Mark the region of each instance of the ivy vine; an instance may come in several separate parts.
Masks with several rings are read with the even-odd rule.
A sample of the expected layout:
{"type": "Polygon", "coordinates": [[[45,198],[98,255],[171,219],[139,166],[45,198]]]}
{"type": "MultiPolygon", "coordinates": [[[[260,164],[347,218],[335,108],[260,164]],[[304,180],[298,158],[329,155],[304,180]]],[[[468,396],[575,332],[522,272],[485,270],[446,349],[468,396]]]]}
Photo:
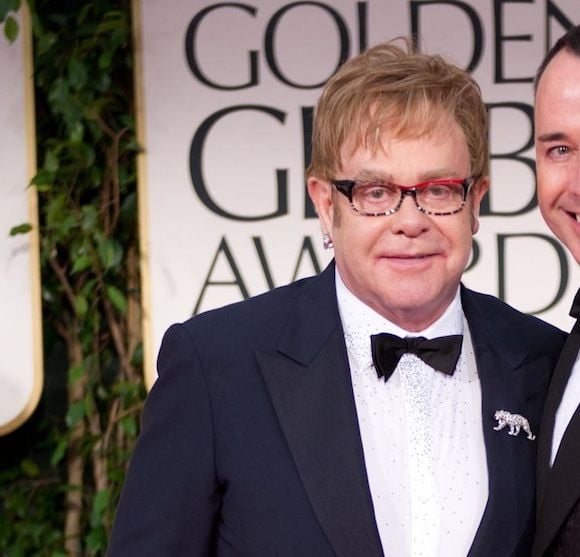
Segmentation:
{"type": "MultiPolygon", "coordinates": [[[[29,0],[33,31],[38,171],[32,182],[38,194],[45,355],[53,354],[55,345],[65,346],[68,373],[57,394],[63,401],[62,413],[42,415],[38,422],[40,433],[17,465],[0,470],[0,554],[6,557],[39,555],[52,557],[104,555],[115,506],[138,430],[139,417],[145,395],[141,357],[139,267],[135,157],[139,149],[135,136],[132,71],[133,63],[130,0],[69,1],[29,0]]],[[[13,41],[19,33],[16,13],[21,7],[18,0],[0,0],[0,21],[7,39],[13,41]]],[[[12,229],[11,234],[27,233],[31,228],[25,223],[12,229]]]]}

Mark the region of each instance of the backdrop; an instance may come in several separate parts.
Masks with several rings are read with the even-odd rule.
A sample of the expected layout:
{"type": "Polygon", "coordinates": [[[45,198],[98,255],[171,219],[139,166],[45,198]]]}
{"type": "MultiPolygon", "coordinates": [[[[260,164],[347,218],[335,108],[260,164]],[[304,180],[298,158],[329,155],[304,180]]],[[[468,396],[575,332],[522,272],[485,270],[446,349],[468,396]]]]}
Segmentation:
{"type": "Polygon", "coordinates": [[[308,162],[312,109],[324,83],[343,60],[380,41],[418,32],[423,51],[442,54],[473,73],[480,85],[491,116],[492,188],[482,211],[481,227],[464,281],[469,287],[497,295],[524,312],[535,314],[563,328],[569,328],[568,308],[580,280],[579,268],[542,222],[535,194],[533,139],[533,76],[545,52],[566,29],[580,21],[580,4],[575,0],[367,1],[337,0],[331,2],[299,1],[214,2],[175,0],[169,9],[163,0],[143,0],[136,5],[137,71],[140,140],[146,149],[140,163],[141,230],[144,261],[143,285],[145,309],[146,372],[149,385],[155,377],[154,362],[164,330],[172,323],[208,309],[245,298],[321,270],[333,254],[322,250],[319,227],[305,190],[304,169],[308,162]]]}

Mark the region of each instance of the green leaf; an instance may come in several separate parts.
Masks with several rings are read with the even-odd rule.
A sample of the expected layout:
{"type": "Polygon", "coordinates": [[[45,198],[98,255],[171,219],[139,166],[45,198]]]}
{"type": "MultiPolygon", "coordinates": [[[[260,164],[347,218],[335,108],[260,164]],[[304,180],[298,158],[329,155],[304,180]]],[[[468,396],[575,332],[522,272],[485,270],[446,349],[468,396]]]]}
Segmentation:
{"type": "Polygon", "coordinates": [[[109,50],[106,50],[101,54],[99,58],[98,65],[100,70],[108,70],[111,65],[113,58],[113,51],[109,50]]]}
{"type": "Polygon", "coordinates": [[[84,137],[84,127],[81,122],[76,122],[71,128],[69,133],[70,141],[73,143],[81,143],[84,137]]]}
{"type": "Polygon", "coordinates": [[[98,224],[98,213],[97,208],[91,205],[87,205],[82,208],[82,220],[81,225],[82,229],[86,232],[91,232],[98,224]]]}
{"type": "Polygon", "coordinates": [[[74,215],[65,213],[65,215],[58,228],[58,233],[61,238],[66,237],[70,233],[71,229],[76,228],[78,224],[77,220],[74,215]]]}
{"type": "Polygon", "coordinates": [[[91,392],[88,392],[84,398],[83,400],[84,406],[84,411],[85,415],[90,416],[94,414],[96,410],[95,405],[95,403],[91,392]]]}
{"type": "Polygon", "coordinates": [[[18,36],[19,32],[19,26],[17,20],[12,16],[8,16],[4,24],[4,33],[9,42],[12,43],[15,41],[18,36]]]}
{"type": "Polygon", "coordinates": [[[90,555],[97,555],[101,551],[105,549],[107,540],[104,528],[103,527],[99,527],[90,531],[86,539],[87,550],[90,555]]]}
{"type": "Polygon", "coordinates": [[[60,112],[69,102],[70,98],[70,92],[68,82],[61,77],[56,79],[52,85],[49,92],[48,97],[49,102],[60,112]]]}
{"type": "Polygon", "coordinates": [[[71,404],[68,410],[65,421],[68,427],[71,428],[75,426],[84,416],[84,410],[85,406],[83,401],[78,401],[71,404]]]}
{"type": "Polygon", "coordinates": [[[143,346],[142,342],[139,342],[136,346],[133,353],[131,357],[131,361],[132,365],[137,366],[141,366],[143,362],[143,346]]]}
{"type": "Polygon", "coordinates": [[[31,478],[35,478],[39,476],[40,471],[38,466],[36,462],[29,458],[26,458],[21,461],[20,467],[22,471],[27,477],[31,478]]]}
{"type": "Polygon", "coordinates": [[[45,192],[49,192],[51,190],[51,186],[46,184],[42,184],[40,185],[36,185],[36,187],[37,191],[41,193],[45,192]]]}
{"type": "MultiPolygon", "coordinates": [[[[36,44],[37,48],[36,49],[39,55],[43,54],[51,50],[53,46],[57,45],[58,39],[56,33],[43,33],[38,39],[36,44]]],[[[34,17],[33,20],[36,24],[38,21],[38,17],[34,17]]]]}
{"type": "Polygon", "coordinates": [[[52,173],[56,172],[59,168],[59,156],[55,150],[48,150],[45,155],[44,164],[44,169],[49,172],[52,173]]]}
{"type": "MultiPolygon", "coordinates": [[[[80,293],[84,295],[89,298],[91,298],[91,296],[95,296],[97,286],[96,279],[89,279],[81,289],[80,293]]],[[[88,354],[85,358],[86,367],[94,365],[93,358],[101,354],[88,354]]]]}
{"type": "Polygon", "coordinates": [[[70,86],[74,89],[78,91],[84,87],[87,81],[88,72],[86,67],[84,63],[75,57],[71,57],[68,64],[68,77],[70,86]]]}
{"type": "Polygon", "coordinates": [[[103,516],[108,507],[110,500],[110,493],[107,489],[96,493],[93,502],[91,516],[91,525],[94,527],[100,526],[103,522],[103,516]]]}
{"type": "Polygon", "coordinates": [[[108,270],[119,265],[121,263],[123,256],[123,249],[120,243],[112,238],[108,238],[99,243],[98,248],[99,257],[105,270],[108,270]]]}
{"type": "Polygon", "coordinates": [[[44,169],[40,169],[36,175],[34,176],[30,182],[30,185],[43,186],[47,185],[51,185],[54,180],[54,173],[48,171],[44,169]]]}
{"type": "Polygon", "coordinates": [[[116,309],[121,313],[125,313],[127,306],[127,301],[125,296],[120,290],[113,286],[107,286],[107,296],[116,309]]]}
{"type": "Polygon", "coordinates": [[[82,318],[86,315],[89,306],[86,297],[80,295],[75,298],[74,305],[75,312],[77,316],[82,318]]]}
{"type": "Polygon", "coordinates": [[[126,416],[121,419],[120,423],[123,430],[129,437],[134,438],[137,434],[137,425],[134,416],[126,416]]]}
{"type": "Polygon", "coordinates": [[[67,438],[63,437],[59,441],[55,449],[52,454],[51,459],[51,463],[54,467],[61,461],[66,453],[68,446],[68,442],[67,438]]]}
{"type": "Polygon", "coordinates": [[[92,259],[87,253],[86,255],[82,255],[76,258],[75,258],[71,272],[73,274],[83,271],[92,266],[92,259]]]}
{"type": "Polygon", "coordinates": [[[20,235],[21,234],[25,234],[31,231],[34,228],[28,223],[25,223],[18,225],[11,228],[10,231],[9,235],[12,236],[20,235]]]}
{"type": "Polygon", "coordinates": [[[46,205],[45,210],[47,225],[52,228],[60,228],[60,225],[66,216],[67,216],[65,207],[67,200],[62,194],[49,199],[46,205]]]}
{"type": "Polygon", "coordinates": [[[82,378],[85,372],[85,368],[83,364],[78,364],[70,367],[68,373],[68,379],[69,383],[73,383],[82,378]]]}

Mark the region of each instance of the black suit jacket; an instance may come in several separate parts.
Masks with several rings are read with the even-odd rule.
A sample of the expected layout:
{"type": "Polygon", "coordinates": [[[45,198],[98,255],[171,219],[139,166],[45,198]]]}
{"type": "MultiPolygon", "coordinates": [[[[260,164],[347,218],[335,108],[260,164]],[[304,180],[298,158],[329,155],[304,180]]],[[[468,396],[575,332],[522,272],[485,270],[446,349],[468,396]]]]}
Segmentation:
{"type": "Polygon", "coordinates": [[[549,466],[555,417],[580,346],[580,325],[576,324],[565,345],[555,371],[546,401],[544,418],[542,422],[539,446],[537,478],[538,486],[538,517],[537,530],[532,553],[533,557],[556,555],[580,555],[580,407],[576,410],[563,436],[553,467],[549,466]]]}
{"type": "MultiPolygon", "coordinates": [[[[337,306],[332,263],[322,274],[229,307],[199,315],[168,330],[159,355],[159,377],[148,398],[143,417],[143,427],[122,494],[108,552],[109,557],[182,556],[337,556],[370,557],[383,555],[370,496],[342,328],[337,306]]],[[[494,298],[462,289],[462,303],[472,334],[482,391],[482,413],[489,474],[489,501],[469,555],[497,557],[529,554],[534,523],[536,444],[523,435],[509,436],[506,430],[494,431],[494,411],[502,409],[528,417],[534,433],[539,427],[547,385],[563,341],[563,333],[532,317],[524,316],[494,298]]]]}

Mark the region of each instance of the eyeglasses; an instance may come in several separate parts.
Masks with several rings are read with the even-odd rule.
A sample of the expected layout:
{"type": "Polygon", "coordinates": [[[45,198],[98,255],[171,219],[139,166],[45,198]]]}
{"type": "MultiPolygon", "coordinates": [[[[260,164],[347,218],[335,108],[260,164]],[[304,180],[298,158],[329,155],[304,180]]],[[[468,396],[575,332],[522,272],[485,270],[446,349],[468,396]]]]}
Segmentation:
{"type": "Polygon", "coordinates": [[[411,195],[418,209],[425,214],[439,216],[455,214],[461,210],[465,204],[468,192],[475,182],[477,178],[472,176],[464,179],[439,179],[422,182],[412,186],[403,186],[391,183],[348,180],[330,180],[331,184],[341,193],[349,199],[352,209],[363,216],[386,216],[395,213],[401,206],[405,195],[411,195]]]}

